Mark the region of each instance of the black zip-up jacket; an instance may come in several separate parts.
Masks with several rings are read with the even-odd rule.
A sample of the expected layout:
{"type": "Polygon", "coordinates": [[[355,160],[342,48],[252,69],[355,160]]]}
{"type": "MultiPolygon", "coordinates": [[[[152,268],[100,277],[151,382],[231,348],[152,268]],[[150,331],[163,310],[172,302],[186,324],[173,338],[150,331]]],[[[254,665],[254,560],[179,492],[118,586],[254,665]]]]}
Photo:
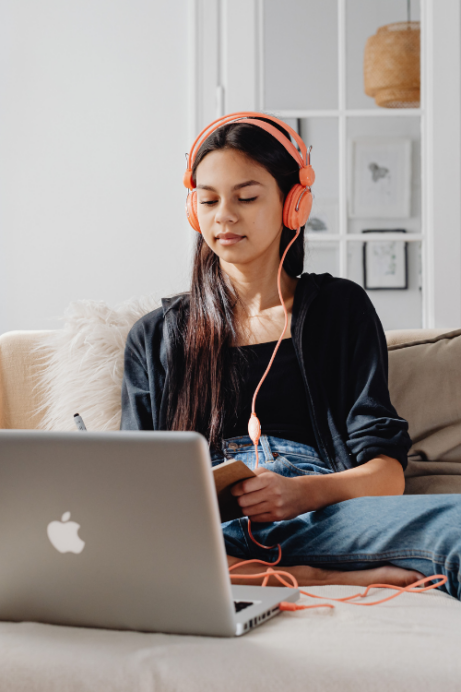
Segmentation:
{"type": "MultiPolygon", "coordinates": [[[[352,468],[382,454],[398,459],[405,470],[407,463],[407,455],[412,443],[408,433],[408,422],[398,415],[390,400],[388,388],[388,357],[386,340],[381,322],[365,290],[353,281],[334,277],[330,274],[305,273],[300,277],[294,297],[291,328],[293,343],[303,377],[312,424],[320,456],[336,471],[352,468]]],[[[162,307],[146,315],[136,322],[128,335],[125,352],[125,366],[122,390],[122,410],[121,429],[136,430],[165,430],[169,384],[174,380],[174,364],[182,355],[179,345],[177,321],[179,304],[189,300],[189,294],[185,293],[162,300],[162,307]]]]}

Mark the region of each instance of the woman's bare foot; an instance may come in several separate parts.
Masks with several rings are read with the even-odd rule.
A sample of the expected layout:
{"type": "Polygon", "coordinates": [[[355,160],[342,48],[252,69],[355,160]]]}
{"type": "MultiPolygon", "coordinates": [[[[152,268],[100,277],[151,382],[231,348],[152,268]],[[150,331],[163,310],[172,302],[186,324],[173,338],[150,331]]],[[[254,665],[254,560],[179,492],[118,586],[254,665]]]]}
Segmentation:
{"type": "MultiPolygon", "coordinates": [[[[378,583],[405,587],[424,577],[421,573],[413,570],[407,570],[390,565],[376,568],[352,571],[328,570],[302,565],[290,567],[279,565],[273,568],[289,573],[294,576],[300,586],[315,586],[331,584],[365,586],[378,583]]],[[[255,563],[237,568],[232,573],[249,575],[265,572],[268,566],[255,563]]],[[[253,585],[262,583],[262,579],[243,578],[232,578],[233,583],[253,585]]],[[[229,567],[243,561],[234,557],[228,556],[229,567]]],[[[267,585],[274,586],[281,585],[275,577],[271,577],[267,585]]]]}
{"type": "Polygon", "coordinates": [[[319,570],[320,574],[319,577],[323,580],[322,584],[347,584],[361,586],[366,586],[379,583],[405,587],[425,577],[425,575],[413,570],[408,570],[390,565],[381,567],[347,572],[334,570],[329,571],[325,570],[319,570]]]}

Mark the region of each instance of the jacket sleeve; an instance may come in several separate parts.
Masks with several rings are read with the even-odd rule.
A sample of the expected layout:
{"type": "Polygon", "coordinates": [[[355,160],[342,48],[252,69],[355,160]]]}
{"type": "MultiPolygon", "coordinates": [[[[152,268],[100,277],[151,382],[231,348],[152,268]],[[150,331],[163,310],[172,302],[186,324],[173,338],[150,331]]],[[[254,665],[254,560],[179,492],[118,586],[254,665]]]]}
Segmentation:
{"type": "Polygon", "coordinates": [[[124,372],[122,384],[122,412],[120,430],[153,430],[153,424],[149,381],[143,335],[139,328],[130,330],[126,343],[124,357],[124,372]]]}
{"type": "Polygon", "coordinates": [[[346,423],[348,435],[346,446],[356,459],[357,464],[361,464],[381,454],[396,458],[405,470],[407,464],[407,454],[412,444],[408,431],[408,422],[398,415],[390,400],[388,385],[388,355],[385,335],[380,319],[365,291],[362,298],[365,302],[365,309],[359,310],[360,317],[353,332],[348,383],[348,388],[350,393],[349,410],[346,423]]]}

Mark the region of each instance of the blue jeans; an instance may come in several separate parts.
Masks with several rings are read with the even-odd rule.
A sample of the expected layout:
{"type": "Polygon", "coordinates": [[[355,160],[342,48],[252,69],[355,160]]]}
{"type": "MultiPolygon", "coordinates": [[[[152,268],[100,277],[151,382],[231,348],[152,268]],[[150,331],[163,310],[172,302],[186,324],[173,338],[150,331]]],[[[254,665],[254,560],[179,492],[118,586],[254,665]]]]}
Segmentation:
{"type": "MultiPolygon", "coordinates": [[[[456,494],[361,497],[332,505],[320,510],[304,513],[291,520],[267,523],[252,523],[252,533],[257,541],[268,546],[280,544],[282,549],[282,564],[286,566],[305,565],[346,571],[371,568],[390,564],[406,569],[416,570],[427,576],[437,573],[447,575],[448,581],[442,589],[461,600],[461,494],[456,494]]],[[[309,446],[273,437],[262,436],[258,448],[260,466],[288,477],[334,473],[320,458],[316,450],[309,446]]],[[[261,549],[249,538],[246,517],[222,523],[227,553],[237,558],[273,561],[277,556],[277,549],[267,550],[261,549]]],[[[250,469],[255,467],[255,451],[250,438],[246,436],[228,439],[223,442],[223,451],[212,455],[213,466],[227,459],[241,459],[250,469]]]]}

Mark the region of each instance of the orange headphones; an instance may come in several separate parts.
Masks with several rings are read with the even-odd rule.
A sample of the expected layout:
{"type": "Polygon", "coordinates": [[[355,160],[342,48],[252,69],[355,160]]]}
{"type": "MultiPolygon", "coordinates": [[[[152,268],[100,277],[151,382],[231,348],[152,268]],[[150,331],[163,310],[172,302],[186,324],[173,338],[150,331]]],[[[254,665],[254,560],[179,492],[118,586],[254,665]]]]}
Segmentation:
{"type": "Polygon", "coordinates": [[[293,129],[275,117],[260,112],[237,112],[219,118],[202,130],[195,140],[187,157],[188,164],[183,180],[185,187],[189,190],[186,202],[186,213],[190,224],[194,230],[201,233],[197,213],[197,195],[192,177],[192,168],[199,148],[209,135],[220,127],[228,123],[246,121],[250,124],[262,128],[268,132],[280,142],[299,165],[299,183],[294,185],[288,193],[285,200],[283,210],[283,225],[292,230],[297,230],[307,222],[312,206],[312,195],[310,187],[314,183],[315,177],[314,171],[310,164],[310,151],[301,138],[293,129]],[[299,151],[285,135],[272,125],[257,118],[266,118],[284,127],[293,138],[299,147],[299,151]]]}

